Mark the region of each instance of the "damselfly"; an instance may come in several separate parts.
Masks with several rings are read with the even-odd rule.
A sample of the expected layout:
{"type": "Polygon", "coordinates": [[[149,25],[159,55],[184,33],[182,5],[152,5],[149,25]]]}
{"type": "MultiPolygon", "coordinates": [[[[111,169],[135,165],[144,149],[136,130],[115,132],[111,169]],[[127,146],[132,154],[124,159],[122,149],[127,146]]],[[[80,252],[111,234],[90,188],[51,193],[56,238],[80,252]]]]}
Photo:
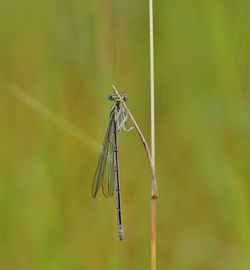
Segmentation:
{"type": "Polygon", "coordinates": [[[101,186],[103,194],[107,198],[112,197],[115,190],[116,194],[117,222],[118,228],[118,234],[119,240],[123,240],[124,236],[122,217],[121,199],[120,182],[119,164],[118,155],[118,142],[117,133],[122,129],[127,132],[133,128],[126,129],[126,125],[128,118],[128,114],[123,106],[121,101],[127,101],[127,95],[123,94],[119,97],[115,94],[110,94],[108,97],[109,100],[114,101],[110,111],[109,122],[105,136],[98,164],[92,185],[91,196],[95,198],[101,186]]]}

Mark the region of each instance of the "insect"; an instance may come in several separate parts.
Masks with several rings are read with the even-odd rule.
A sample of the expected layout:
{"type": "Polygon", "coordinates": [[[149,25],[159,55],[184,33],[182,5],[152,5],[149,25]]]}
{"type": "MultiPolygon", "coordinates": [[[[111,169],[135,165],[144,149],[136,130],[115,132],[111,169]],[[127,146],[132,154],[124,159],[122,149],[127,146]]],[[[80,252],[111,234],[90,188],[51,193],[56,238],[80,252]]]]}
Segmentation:
{"type": "Polygon", "coordinates": [[[92,186],[91,194],[94,199],[101,187],[103,195],[107,198],[113,196],[115,191],[116,197],[117,219],[118,230],[118,234],[119,240],[124,240],[124,234],[122,218],[121,196],[120,185],[119,161],[118,156],[118,142],[117,133],[122,129],[127,132],[133,129],[133,127],[126,129],[126,124],[128,120],[128,114],[122,104],[121,99],[125,102],[128,98],[126,94],[122,94],[119,98],[116,94],[110,94],[108,97],[109,100],[113,102],[110,112],[108,125],[105,136],[100,155],[97,167],[93,181],[92,186]]]}

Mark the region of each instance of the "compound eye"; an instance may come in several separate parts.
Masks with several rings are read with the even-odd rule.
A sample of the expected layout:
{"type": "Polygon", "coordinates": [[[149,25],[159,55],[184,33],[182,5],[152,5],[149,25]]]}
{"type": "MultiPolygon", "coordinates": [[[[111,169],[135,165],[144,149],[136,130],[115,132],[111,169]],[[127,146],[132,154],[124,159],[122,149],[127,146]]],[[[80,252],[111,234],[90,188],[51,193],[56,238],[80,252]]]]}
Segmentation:
{"type": "Polygon", "coordinates": [[[108,100],[114,100],[114,98],[112,94],[109,94],[108,96],[108,100]]]}
{"type": "Polygon", "coordinates": [[[126,95],[124,95],[123,98],[124,101],[127,101],[128,100],[128,96],[126,95]]]}

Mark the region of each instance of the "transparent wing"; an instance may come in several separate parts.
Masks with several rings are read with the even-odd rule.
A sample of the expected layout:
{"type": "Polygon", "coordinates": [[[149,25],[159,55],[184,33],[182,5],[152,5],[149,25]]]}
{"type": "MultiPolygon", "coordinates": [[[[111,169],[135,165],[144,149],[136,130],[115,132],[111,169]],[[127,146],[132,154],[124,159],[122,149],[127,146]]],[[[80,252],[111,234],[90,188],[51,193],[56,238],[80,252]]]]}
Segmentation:
{"type": "Polygon", "coordinates": [[[114,135],[113,131],[114,127],[114,111],[112,111],[110,116],[110,120],[108,126],[105,136],[102,148],[94,178],[92,185],[92,187],[91,194],[93,198],[95,198],[99,190],[101,185],[102,185],[102,190],[105,197],[108,197],[113,195],[114,191],[115,176],[114,175],[114,154],[113,150],[114,144],[114,135]]]}
{"type": "Polygon", "coordinates": [[[104,177],[102,183],[102,190],[105,197],[112,197],[114,192],[115,181],[115,177],[114,156],[114,120],[112,123],[112,129],[110,137],[109,145],[109,149],[107,159],[107,164],[104,173],[104,177]]]}

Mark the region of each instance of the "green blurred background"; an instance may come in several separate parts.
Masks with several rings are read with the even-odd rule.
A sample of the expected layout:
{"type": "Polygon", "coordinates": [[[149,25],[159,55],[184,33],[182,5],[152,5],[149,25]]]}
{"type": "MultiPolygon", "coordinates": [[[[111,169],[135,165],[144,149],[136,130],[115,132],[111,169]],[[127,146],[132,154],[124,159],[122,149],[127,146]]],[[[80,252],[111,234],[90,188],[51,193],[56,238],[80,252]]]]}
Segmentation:
{"type": "MultiPolygon", "coordinates": [[[[110,105],[106,98],[113,83],[122,91],[126,91],[129,97],[128,104],[146,136],[150,140],[149,57],[148,1],[83,0],[61,1],[1,0],[0,5],[0,234],[0,270],[109,269],[150,269],[150,175],[144,150],[134,130],[128,134],[120,134],[121,174],[125,231],[125,241],[118,243],[114,200],[107,200],[101,196],[94,200],[90,196],[91,185],[98,158],[97,148],[102,142],[107,124],[110,105]],[[25,93],[17,97],[9,91],[13,85],[25,93]],[[63,121],[46,112],[46,108],[57,114],[63,121]],[[71,127],[68,123],[81,130],[82,135],[71,127]]],[[[156,115],[156,156],[159,191],[157,226],[157,269],[186,270],[249,270],[250,238],[249,208],[250,102],[250,2],[246,0],[213,0],[189,1],[157,0],[155,5],[156,115]]]]}

